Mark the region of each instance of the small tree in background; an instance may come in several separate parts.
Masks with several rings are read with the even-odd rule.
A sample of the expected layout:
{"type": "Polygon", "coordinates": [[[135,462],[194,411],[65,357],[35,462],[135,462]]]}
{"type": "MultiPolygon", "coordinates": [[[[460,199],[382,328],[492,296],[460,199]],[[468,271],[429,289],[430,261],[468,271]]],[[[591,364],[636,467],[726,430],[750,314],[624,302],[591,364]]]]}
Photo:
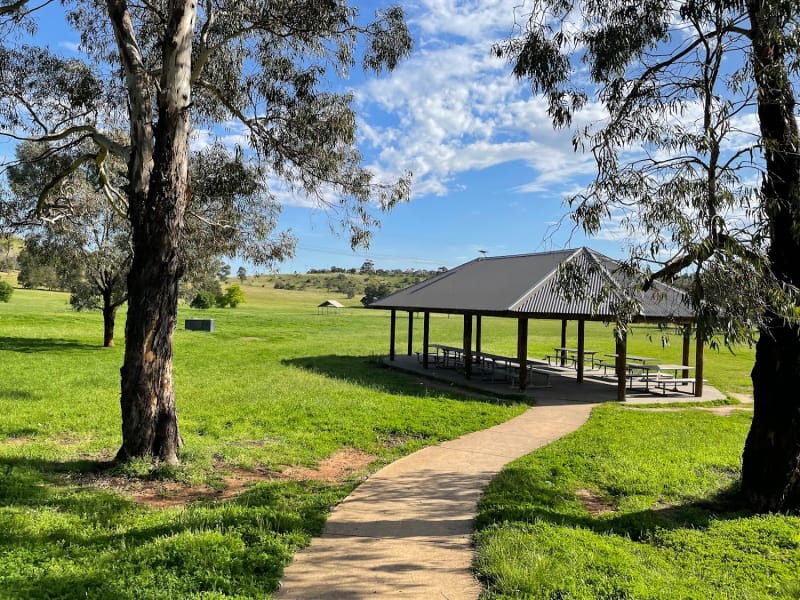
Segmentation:
{"type": "Polygon", "coordinates": [[[361,303],[366,306],[388,295],[392,292],[391,286],[385,282],[378,282],[366,286],[365,291],[365,295],[361,298],[361,303]]]}
{"type": "Polygon", "coordinates": [[[12,295],[14,290],[12,286],[6,282],[0,280],[0,302],[8,303],[12,295]]]}
{"type": "Polygon", "coordinates": [[[208,309],[215,305],[215,296],[211,292],[205,291],[201,291],[192,299],[190,306],[197,309],[208,309]]]}
{"type": "Polygon", "coordinates": [[[224,283],[226,283],[231,274],[231,266],[227,264],[223,264],[218,271],[217,274],[218,279],[224,283]]]}
{"type": "Polygon", "coordinates": [[[244,284],[246,280],[247,276],[246,270],[244,266],[240,266],[237,271],[237,276],[241,283],[244,284]]]}
{"type": "Polygon", "coordinates": [[[236,308],[240,304],[246,302],[243,292],[238,285],[232,285],[223,294],[216,297],[216,305],[221,308],[229,306],[232,308],[236,308]]]}

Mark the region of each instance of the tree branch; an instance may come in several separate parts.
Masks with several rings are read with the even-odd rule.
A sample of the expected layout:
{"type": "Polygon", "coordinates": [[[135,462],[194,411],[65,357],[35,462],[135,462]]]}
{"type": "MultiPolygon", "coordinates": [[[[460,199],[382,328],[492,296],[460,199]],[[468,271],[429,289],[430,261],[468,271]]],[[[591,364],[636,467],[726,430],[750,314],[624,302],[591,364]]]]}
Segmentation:
{"type": "Polygon", "coordinates": [[[48,194],[67,177],[72,174],[83,164],[91,160],[95,160],[97,155],[91,154],[83,154],[74,160],[67,169],[56,175],[45,185],[40,194],[37,202],[36,211],[36,215],[41,215],[45,206],[48,194]]]}

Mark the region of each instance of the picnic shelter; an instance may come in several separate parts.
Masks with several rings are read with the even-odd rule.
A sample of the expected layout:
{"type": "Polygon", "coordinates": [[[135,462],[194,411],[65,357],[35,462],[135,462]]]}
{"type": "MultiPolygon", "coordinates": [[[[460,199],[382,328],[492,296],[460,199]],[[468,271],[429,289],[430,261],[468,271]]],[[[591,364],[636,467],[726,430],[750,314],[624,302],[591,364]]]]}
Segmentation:
{"type": "MultiPolygon", "coordinates": [[[[470,379],[474,356],[481,353],[481,317],[496,317],[517,319],[517,361],[520,366],[528,364],[528,328],[530,320],[561,320],[561,347],[566,346],[567,322],[577,321],[577,350],[575,360],[578,382],[583,382],[585,353],[584,330],[586,321],[614,322],[620,306],[633,307],[627,314],[630,323],[668,324],[679,326],[683,332],[683,365],[688,365],[694,316],[681,290],[656,281],[647,291],[637,290],[627,266],[586,247],[581,248],[519,255],[478,258],[373,302],[367,308],[391,310],[389,358],[395,360],[395,343],[398,312],[408,312],[408,354],[412,355],[415,313],[423,313],[422,365],[426,370],[429,365],[430,313],[463,315],[463,360],[465,376],[470,379]],[[563,283],[565,273],[569,273],[570,289],[566,294],[563,283]]],[[[624,401],[628,371],[626,334],[615,335],[615,370],[617,381],[617,398],[624,401]]],[[[703,340],[697,339],[695,348],[694,396],[702,396],[703,374],[703,340]]],[[[519,387],[524,390],[528,383],[525,368],[519,368],[519,387]]]]}

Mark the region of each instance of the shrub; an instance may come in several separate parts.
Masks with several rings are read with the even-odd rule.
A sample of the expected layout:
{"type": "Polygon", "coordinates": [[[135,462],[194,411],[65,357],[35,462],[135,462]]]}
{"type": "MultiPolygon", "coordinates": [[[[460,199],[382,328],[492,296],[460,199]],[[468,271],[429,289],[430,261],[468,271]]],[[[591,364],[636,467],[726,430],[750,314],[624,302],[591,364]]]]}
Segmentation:
{"type": "Polygon", "coordinates": [[[8,303],[14,290],[12,286],[6,282],[0,280],[0,301],[8,303]]]}
{"type": "Polygon", "coordinates": [[[203,309],[208,309],[214,306],[215,302],[215,296],[211,292],[205,291],[200,291],[195,297],[192,301],[190,305],[192,308],[203,309]]]}
{"type": "Polygon", "coordinates": [[[233,285],[228,288],[223,296],[225,303],[223,306],[227,305],[233,308],[237,307],[241,303],[245,303],[245,299],[242,289],[237,285],[233,285]]]}

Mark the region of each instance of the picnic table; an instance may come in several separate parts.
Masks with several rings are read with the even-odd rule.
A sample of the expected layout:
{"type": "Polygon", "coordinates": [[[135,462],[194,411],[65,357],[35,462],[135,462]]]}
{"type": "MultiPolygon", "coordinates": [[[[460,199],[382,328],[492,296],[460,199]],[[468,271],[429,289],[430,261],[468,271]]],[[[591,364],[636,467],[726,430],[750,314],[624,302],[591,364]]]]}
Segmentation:
{"type": "Polygon", "coordinates": [[[671,364],[662,364],[658,366],[659,370],[665,372],[672,371],[672,375],[667,375],[658,379],[656,383],[656,387],[661,389],[664,395],[666,395],[667,387],[671,385],[673,391],[678,391],[677,386],[691,385],[691,394],[694,394],[696,382],[695,378],[683,377],[679,377],[679,372],[682,374],[688,374],[689,371],[695,368],[689,365],[671,364]]]}
{"type": "MultiPolygon", "coordinates": [[[[577,368],[578,355],[580,351],[576,348],[566,347],[555,347],[556,356],[560,358],[560,366],[565,367],[567,362],[571,361],[574,367],[577,368]]],[[[595,363],[595,356],[599,352],[595,350],[588,350],[584,349],[584,358],[589,357],[591,364],[591,368],[594,369],[595,363]]]]}
{"type": "Polygon", "coordinates": [[[452,367],[455,368],[463,355],[463,348],[435,343],[427,345],[429,349],[434,348],[436,351],[437,362],[441,363],[442,367],[447,368],[451,367],[450,363],[452,362],[452,367]],[[441,358],[439,358],[439,351],[441,351],[441,358]]]}
{"type": "MultiPolygon", "coordinates": [[[[641,362],[639,363],[645,364],[651,362],[656,362],[659,358],[633,355],[627,355],[626,358],[630,361],[641,362]]],[[[618,354],[605,354],[604,356],[615,359],[618,358],[618,354]]]]}
{"type": "MultiPolygon", "coordinates": [[[[499,378],[509,381],[513,384],[518,381],[520,364],[517,358],[482,352],[475,355],[480,367],[481,375],[495,381],[499,378]]],[[[540,368],[541,362],[530,359],[526,361],[527,372],[532,376],[537,376],[544,379],[544,386],[538,387],[549,387],[550,372],[540,368]]]]}

